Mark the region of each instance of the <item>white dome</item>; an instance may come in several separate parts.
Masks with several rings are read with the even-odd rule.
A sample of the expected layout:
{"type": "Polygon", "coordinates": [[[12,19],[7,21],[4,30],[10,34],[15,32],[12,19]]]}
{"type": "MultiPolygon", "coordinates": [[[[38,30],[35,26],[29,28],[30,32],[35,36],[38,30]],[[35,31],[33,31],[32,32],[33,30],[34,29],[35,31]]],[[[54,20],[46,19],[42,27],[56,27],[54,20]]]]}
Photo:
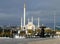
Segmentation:
{"type": "Polygon", "coordinates": [[[30,22],[26,25],[26,29],[33,29],[34,30],[35,29],[35,25],[31,22],[30,22]]]}

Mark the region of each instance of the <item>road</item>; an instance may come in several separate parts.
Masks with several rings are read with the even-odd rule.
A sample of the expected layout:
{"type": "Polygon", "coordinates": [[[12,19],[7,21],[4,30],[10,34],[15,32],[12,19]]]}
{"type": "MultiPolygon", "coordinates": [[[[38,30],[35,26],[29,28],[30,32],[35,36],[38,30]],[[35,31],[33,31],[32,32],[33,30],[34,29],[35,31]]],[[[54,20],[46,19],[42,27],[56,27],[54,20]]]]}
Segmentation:
{"type": "MultiPolygon", "coordinates": [[[[8,38],[6,39],[6,38],[2,39],[0,38],[0,44],[28,44],[29,42],[32,42],[32,41],[44,41],[44,40],[52,39],[52,38],[27,38],[27,39],[15,39],[15,38],[8,38]]],[[[53,39],[55,39],[53,38],[53,39]]]]}

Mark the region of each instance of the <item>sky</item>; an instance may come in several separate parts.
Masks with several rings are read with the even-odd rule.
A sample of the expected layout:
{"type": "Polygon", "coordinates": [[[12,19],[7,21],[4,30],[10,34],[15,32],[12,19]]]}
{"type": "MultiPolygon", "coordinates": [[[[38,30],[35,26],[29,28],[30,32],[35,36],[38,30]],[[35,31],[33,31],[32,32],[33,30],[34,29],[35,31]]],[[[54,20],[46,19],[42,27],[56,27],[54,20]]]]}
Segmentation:
{"type": "MultiPolygon", "coordinates": [[[[55,15],[56,16],[55,20],[56,18],[56,24],[59,25],[60,25],[60,19],[59,21],[60,13],[60,0],[26,0],[26,22],[27,22],[27,19],[30,18],[30,20],[33,15],[34,19],[34,24],[37,24],[37,19],[39,16],[40,20],[40,24],[45,24],[45,25],[49,24],[53,24],[54,20],[53,22],[54,16],[55,15]]],[[[24,13],[23,9],[24,7],[24,3],[25,1],[23,0],[0,0],[0,25],[10,25],[8,24],[15,25],[20,25],[21,17],[23,18],[23,13],[24,13]]]]}

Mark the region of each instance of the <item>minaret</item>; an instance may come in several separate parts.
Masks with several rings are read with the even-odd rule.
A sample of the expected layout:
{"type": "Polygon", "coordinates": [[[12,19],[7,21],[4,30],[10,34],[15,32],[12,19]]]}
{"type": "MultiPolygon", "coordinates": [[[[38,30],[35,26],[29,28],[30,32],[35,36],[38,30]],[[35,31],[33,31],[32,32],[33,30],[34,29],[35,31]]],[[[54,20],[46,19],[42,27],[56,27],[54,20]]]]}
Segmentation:
{"type": "Polygon", "coordinates": [[[56,15],[54,11],[54,32],[55,30],[55,24],[56,26],[55,15],[56,15]]]}
{"type": "Polygon", "coordinates": [[[32,20],[32,24],[33,22],[33,16],[31,20],[32,20]]]}
{"type": "Polygon", "coordinates": [[[22,27],[22,16],[21,18],[21,29],[22,27]]]}
{"type": "Polygon", "coordinates": [[[40,26],[39,23],[40,22],[38,17],[38,28],[40,26]]]}
{"type": "Polygon", "coordinates": [[[24,25],[25,27],[25,23],[26,19],[25,20],[26,14],[26,4],[24,2],[24,25]]]}

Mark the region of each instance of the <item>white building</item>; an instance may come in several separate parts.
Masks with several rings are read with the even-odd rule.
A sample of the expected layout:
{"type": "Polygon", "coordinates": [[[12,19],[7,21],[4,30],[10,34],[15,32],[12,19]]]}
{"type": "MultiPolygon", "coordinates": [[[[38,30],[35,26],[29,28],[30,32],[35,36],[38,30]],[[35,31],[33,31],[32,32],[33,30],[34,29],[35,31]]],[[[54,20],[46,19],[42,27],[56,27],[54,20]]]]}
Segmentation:
{"type": "Polygon", "coordinates": [[[29,22],[26,26],[27,31],[28,29],[31,30],[35,31],[35,25],[31,22],[29,22]]]}

